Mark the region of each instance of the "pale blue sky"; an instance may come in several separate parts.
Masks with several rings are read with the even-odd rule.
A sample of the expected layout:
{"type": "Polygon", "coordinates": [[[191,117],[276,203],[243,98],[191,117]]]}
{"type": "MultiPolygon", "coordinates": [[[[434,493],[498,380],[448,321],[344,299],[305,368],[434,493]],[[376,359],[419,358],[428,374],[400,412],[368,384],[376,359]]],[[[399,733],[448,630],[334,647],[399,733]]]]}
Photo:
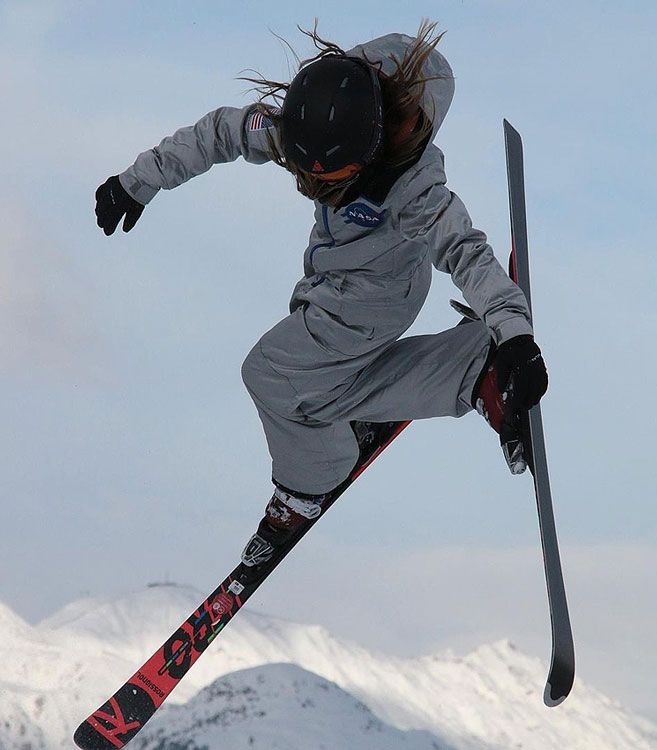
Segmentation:
{"type": "MultiPolygon", "coordinates": [[[[153,201],[132,233],[105,238],[95,225],[92,196],[99,182],[129,166],[136,154],[220,104],[242,105],[251,100],[237,74],[250,66],[276,78],[288,75],[284,50],[267,28],[288,37],[302,54],[310,50],[294,23],[309,26],[318,13],[321,32],[346,46],[389,31],[413,32],[424,15],[448,30],[441,48],[455,70],[457,95],[437,141],[445,153],[450,187],[459,193],[504,263],[508,252],[508,216],[501,121],[506,116],[524,135],[536,330],[552,378],[544,413],[559,528],[583,678],[657,718],[653,693],[657,519],[652,402],[657,321],[654,205],[657,167],[654,143],[657,9],[652,3],[480,1],[437,3],[266,3],[0,2],[0,200],[0,364],[2,453],[0,457],[0,598],[33,621],[84,591],[116,592],[166,575],[208,590],[231,568],[269,497],[269,462],[257,415],[240,381],[240,363],[259,335],[284,315],[312,221],[312,205],[295,192],[290,177],[274,166],[225,165],[153,201]]],[[[465,648],[487,638],[506,637],[547,658],[548,631],[534,506],[529,479],[508,476],[493,435],[475,414],[461,420],[429,421],[414,425],[323,521],[252,605],[276,614],[323,623],[340,634],[383,649],[412,654],[437,647],[465,648]],[[398,601],[401,570],[411,579],[402,608],[389,613],[390,599],[398,601]]],[[[436,277],[429,301],[412,332],[438,331],[457,322],[446,301],[457,293],[447,276],[436,277]]]]}

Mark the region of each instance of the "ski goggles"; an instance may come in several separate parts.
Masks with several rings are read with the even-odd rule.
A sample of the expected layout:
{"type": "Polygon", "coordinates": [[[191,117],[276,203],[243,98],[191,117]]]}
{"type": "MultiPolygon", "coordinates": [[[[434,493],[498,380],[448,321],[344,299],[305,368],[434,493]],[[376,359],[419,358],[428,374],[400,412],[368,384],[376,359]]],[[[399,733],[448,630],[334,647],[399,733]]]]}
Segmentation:
{"type": "Polygon", "coordinates": [[[319,180],[327,182],[341,182],[348,180],[358,175],[362,169],[362,164],[353,163],[332,172],[315,173],[311,173],[312,177],[319,180]]]}

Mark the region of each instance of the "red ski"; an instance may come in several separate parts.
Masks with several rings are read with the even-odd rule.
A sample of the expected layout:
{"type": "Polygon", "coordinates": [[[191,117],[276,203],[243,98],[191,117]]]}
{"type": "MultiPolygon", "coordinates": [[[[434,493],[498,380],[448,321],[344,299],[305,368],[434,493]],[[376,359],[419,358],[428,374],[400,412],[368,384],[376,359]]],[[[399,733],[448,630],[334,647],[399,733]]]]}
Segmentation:
{"type": "Polygon", "coordinates": [[[338,487],[323,504],[322,513],[317,519],[307,521],[286,544],[278,548],[276,556],[259,567],[257,578],[241,562],[228,576],[114,695],[79,726],[74,735],[75,744],[84,750],[109,750],[122,747],[136,735],[171,693],[190,668],[232,619],[260,585],[289,552],[353,482],[402,431],[410,421],[374,424],[353,423],[361,450],[359,459],[349,478],[338,487]]]}

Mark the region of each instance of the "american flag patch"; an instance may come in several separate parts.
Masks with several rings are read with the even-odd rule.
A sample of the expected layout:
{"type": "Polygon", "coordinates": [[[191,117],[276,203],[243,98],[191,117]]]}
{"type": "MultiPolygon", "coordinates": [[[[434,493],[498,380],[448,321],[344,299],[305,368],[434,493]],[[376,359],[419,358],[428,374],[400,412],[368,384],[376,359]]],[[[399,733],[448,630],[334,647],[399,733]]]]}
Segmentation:
{"type": "Polygon", "coordinates": [[[248,126],[248,131],[256,131],[272,127],[272,120],[261,112],[257,111],[250,115],[248,126]]]}

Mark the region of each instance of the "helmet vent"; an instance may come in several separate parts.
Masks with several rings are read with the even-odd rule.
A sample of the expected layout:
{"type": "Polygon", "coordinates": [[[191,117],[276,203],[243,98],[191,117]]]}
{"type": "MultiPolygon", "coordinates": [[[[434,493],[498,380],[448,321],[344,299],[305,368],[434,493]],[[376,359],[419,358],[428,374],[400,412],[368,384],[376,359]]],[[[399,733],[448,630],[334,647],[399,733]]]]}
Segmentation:
{"type": "Polygon", "coordinates": [[[297,143],[295,143],[295,146],[305,155],[309,154],[308,153],[307,150],[297,143]]]}
{"type": "Polygon", "coordinates": [[[339,148],[340,150],[340,145],[338,145],[326,151],[326,156],[329,156],[336,152],[339,148]]]}
{"type": "Polygon", "coordinates": [[[334,118],[335,114],[335,108],[332,104],[329,114],[329,121],[332,122],[334,118]]]}
{"type": "Polygon", "coordinates": [[[346,76],[342,81],[340,85],[340,88],[344,88],[346,87],[349,80],[349,76],[346,76]]]}
{"type": "Polygon", "coordinates": [[[302,121],[305,117],[305,104],[306,103],[302,104],[300,112],[300,119],[302,119],[302,121]]]}

